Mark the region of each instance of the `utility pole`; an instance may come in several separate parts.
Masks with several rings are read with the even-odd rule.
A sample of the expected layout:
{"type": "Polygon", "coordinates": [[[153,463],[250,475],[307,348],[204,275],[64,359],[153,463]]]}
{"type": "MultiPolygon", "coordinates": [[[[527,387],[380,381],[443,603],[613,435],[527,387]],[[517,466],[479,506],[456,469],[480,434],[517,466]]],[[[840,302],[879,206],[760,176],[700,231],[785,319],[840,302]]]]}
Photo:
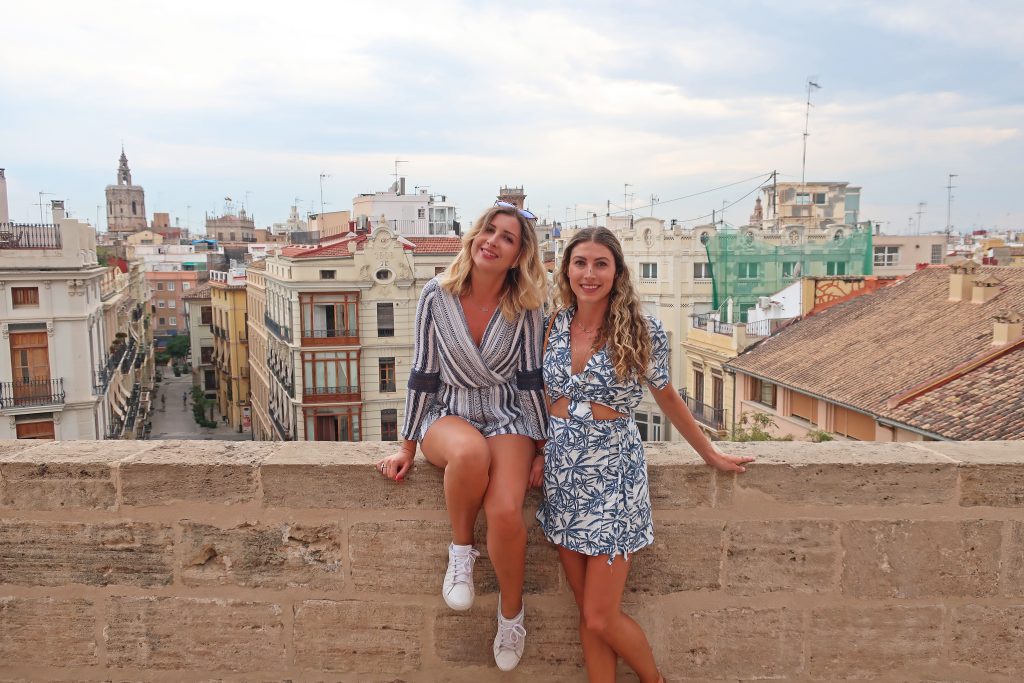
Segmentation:
{"type": "Polygon", "coordinates": [[[921,223],[921,217],[923,213],[925,213],[926,202],[922,201],[918,203],[918,210],[916,211],[917,219],[917,229],[916,234],[920,235],[921,223]]]}
{"type": "Polygon", "coordinates": [[[959,175],[950,173],[948,176],[948,183],[946,187],[947,191],[947,215],[945,232],[947,244],[948,244],[951,234],[952,227],[951,220],[951,204],[953,196],[951,191],[957,187],[952,185],[952,180],[959,175]]]}
{"type": "Polygon", "coordinates": [[[807,144],[807,139],[809,136],[809,113],[812,106],[811,101],[811,97],[812,89],[819,89],[822,87],[812,79],[816,77],[809,77],[807,80],[807,95],[805,119],[805,126],[803,134],[803,150],[802,161],[801,186],[805,185],[806,154],[807,144]]]}

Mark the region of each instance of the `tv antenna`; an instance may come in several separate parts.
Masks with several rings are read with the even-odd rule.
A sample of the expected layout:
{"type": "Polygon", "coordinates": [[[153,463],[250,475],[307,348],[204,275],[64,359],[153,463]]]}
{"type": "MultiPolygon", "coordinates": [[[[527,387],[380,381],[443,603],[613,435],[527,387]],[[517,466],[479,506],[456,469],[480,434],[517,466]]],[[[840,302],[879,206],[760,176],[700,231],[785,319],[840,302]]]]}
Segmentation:
{"type": "Polygon", "coordinates": [[[812,76],[807,78],[807,94],[805,118],[805,125],[803,133],[803,148],[802,161],[801,186],[805,185],[806,154],[807,144],[807,139],[809,136],[809,114],[812,106],[811,99],[812,89],[820,89],[821,87],[816,81],[817,76],[812,76]]]}
{"type": "Polygon", "coordinates": [[[922,214],[926,212],[924,207],[928,206],[926,202],[920,201],[918,204],[918,210],[915,212],[917,216],[917,227],[916,234],[920,235],[921,223],[921,218],[922,214]]]}
{"type": "Polygon", "coordinates": [[[949,241],[952,229],[951,220],[951,203],[953,198],[952,191],[957,186],[951,185],[954,178],[958,177],[958,174],[949,173],[948,176],[948,183],[946,187],[947,191],[947,216],[945,233],[947,243],[949,241]]]}
{"type": "Polygon", "coordinates": [[[396,158],[394,161],[395,170],[393,174],[394,180],[394,185],[396,193],[398,192],[399,188],[399,163],[408,163],[408,160],[401,160],[396,158]]]}

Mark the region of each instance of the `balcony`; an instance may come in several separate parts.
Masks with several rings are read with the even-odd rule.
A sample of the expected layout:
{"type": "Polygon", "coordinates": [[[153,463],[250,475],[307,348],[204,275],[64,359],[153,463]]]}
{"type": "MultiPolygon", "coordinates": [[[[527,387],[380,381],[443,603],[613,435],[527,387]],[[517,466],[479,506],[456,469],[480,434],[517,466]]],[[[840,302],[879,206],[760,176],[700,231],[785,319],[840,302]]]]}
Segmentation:
{"type": "Polygon", "coordinates": [[[714,318],[709,314],[699,314],[690,316],[692,321],[692,327],[695,329],[701,329],[705,331],[732,337],[735,326],[731,323],[724,323],[714,318]]]}
{"type": "Polygon", "coordinates": [[[62,245],[60,227],[56,225],[38,224],[22,224],[2,223],[0,227],[0,249],[60,249],[62,245]]]}
{"type": "Polygon", "coordinates": [[[272,406],[269,411],[269,416],[280,438],[285,441],[292,440],[291,430],[285,425],[280,420],[276,410],[272,406]]]}
{"type": "Polygon", "coordinates": [[[264,313],[264,320],[266,328],[282,341],[287,342],[291,341],[290,328],[281,325],[272,319],[268,314],[264,313]]]}
{"type": "Polygon", "coordinates": [[[680,389],[679,394],[684,400],[693,417],[700,423],[717,432],[725,432],[725,408],[715,408],[710,405],[700,401],[693,397],[689,397],[685,389],[680,389]]]}
{"type": "Polygon", "coordinates": [[[354,328],[350,329],[332,328],[327,329],[304,329],[302,332],[302,341],[303,345],[313,346],[324,345],[359,345],[358,330],[354,328]]]}
{"type": "Polygon", "coordinates": [[[784,318],[780,319],[766,319],[746,323],[746,335],[754,337],[768,337],[773,335],[783,328],[794,322],[798,318],[784,318]]]}
{"type": "Polygon", "coordinates": [[[271,374],[285,390],[290,397],[294,399],[294,384],[286,361],[268,353],[266,358],[267,366],[271,374]]]}
{"type": "Polygon", "coordinates": [[[0,382],[0,409],[16,408],[38,406],[64,405],[66,395],[63,385],[63,377],[55,379],[20,380],[0,382]]]}
{"type": "Polygon", "coordinates": [[[357,402],[361,399],[358,385],[350,386],[322,387],[303,387],[303,401],[307,403],[336,402],[357,402]]]}

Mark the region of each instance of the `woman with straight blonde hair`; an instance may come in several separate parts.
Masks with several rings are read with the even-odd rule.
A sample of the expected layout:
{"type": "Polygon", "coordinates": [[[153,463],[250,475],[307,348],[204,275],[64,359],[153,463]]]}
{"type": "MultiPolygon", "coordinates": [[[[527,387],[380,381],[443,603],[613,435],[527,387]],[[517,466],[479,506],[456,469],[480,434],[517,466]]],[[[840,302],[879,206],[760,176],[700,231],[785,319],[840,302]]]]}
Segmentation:
{"type": "Polygon", "coordinates": [[[648,385],[659,406],[672,423],[710,466],[726,472],[743,472],[750,458],[725,455],[705,436],[670,383],[668,365],[669,345],[659,320],[643,315],[617,238],[606,228],[585,228],[574,235],[567,244],[555,281],[560,307],[551,320],[543,362],[544,383],[550,397],[549,434],[544,456],[536,458],[530,484],[543,484],[544,498],[537,515],[547,539],[558,545],[560,561],[580,611],[580,631],[586,669],[591,683],[614,683],[617,658],[621,657],[634,669],[642,683],[663,682],[642,628],[620,609],[632,554],[653,542],[651,508],[643,446],[633,413],[643,397],[643,384],[648,385]]]}
{"type": "Polygon", "coordinates": [[[416,312],[414,356],[409,381],[401,450],[376,464],[383,476],[400,482],[410,471],[418,444],[429,462],[444,470],[445,497],[453,535],[441,594],[453,610],[469,610],[474,600],[472,569],[479,552],[473,548],[475,520],[482,506],[487,519],[487,550],[499,583],[498,626],[492,650],[498,668],[511,671],[522,657],[526,633],[522,597],[527,533],[522,510],[532,464],[546,436],[546,415],[541,374],[542,309],[546,296],[546,280],[530,213],[501,201],[479,218],[463,238],[462,250],[445,272],[424,285],[416,312]]]}

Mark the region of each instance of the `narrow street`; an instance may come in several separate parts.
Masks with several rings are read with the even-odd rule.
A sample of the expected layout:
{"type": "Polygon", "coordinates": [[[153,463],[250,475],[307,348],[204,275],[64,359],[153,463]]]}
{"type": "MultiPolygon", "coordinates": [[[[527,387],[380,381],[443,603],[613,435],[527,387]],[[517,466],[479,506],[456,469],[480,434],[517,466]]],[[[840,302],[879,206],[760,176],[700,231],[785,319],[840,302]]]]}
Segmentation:
{"type": "Polygon", "coordinates": [[[192,388],[191,376],[186,374],[176,378],[167,366],[163,371],[163,381],[159,384],[153,403],[151,439],[233,440],[248,440],[252,437],[249,432],[238,433],[234,428],[224,425],[218,410],[214,408],[214,419],[219,423],[217,428],[202,428],[195,422],[192,411],[191,387],[192,388]],[[183,396],[187,397],[183,407],[183,396]]]}

